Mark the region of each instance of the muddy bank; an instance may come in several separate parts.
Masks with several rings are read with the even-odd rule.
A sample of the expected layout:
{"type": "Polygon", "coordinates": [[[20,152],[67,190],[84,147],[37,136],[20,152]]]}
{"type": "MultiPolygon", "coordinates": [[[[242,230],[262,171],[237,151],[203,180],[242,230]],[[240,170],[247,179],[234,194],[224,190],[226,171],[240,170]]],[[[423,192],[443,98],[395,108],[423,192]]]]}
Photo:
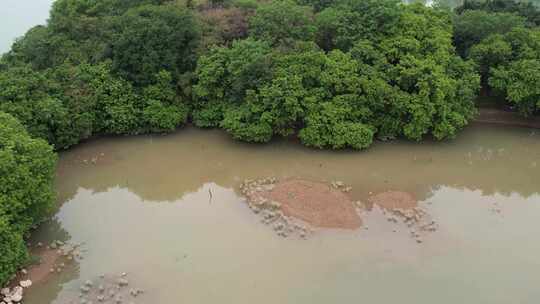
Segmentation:
{"type": "Polygon", "coordinates": [[[40,243],[35,244],[35,246],[30,247],[30,253],[37,261],[20,270],[0,292],[0,304],[21,303],[23,302],[25,290],[36,284],[44,283],[50,278],[63,272],[65,268],[70,267],[75,260],[82,259],[82,254],[80,251],[80,244],[71,244],[56,240],[47,245],[40,243]]]}
{"type": "Polygon", "coordinates": [[[540,117],[536,116],[530,117],[524,117],[518,113],[503,110],[494,108],[480,108],[478,114],[474,120],[475,122],[497,124],[501,125],[521,127],[536,128],[540,128],[540,117]]]}
{"type": "Polygon", "coordinates": [[[73,304],[114,303],[119,304],[126,303],[130,304],[134,302],[136,298],[141,298],[144,293],[145,293],[143,289],[132,287],[132,283],[128,278],[128,273],[122,273],[118,275],[112,274],[105,275],[104,273],[94,280],[87,280],[80,286],[78,295],[73,295],[66,303],[73,304]]]}
{"type": "MultiPolygon", "coordinates": [[[[387,221],[396,225],[393,229],[394,233],[399,230],[408,231],[411,237],[418,243],[422,243],[424,234],[438,230],[438,225],[429,215],[427,211],[419,206],[418,201],[412,194],[401,191],[387,191],[375,194],[371,193],[368,199],[364,202],[352,199],[350,195],[352,188],[340,181],[336,181],[328,183],[297,179],[291,179],[279,180],[275,178],[265,178],[245,181],[240,188],[253,212],[260,215],[263,223],[273,226],[278,235],[285,237],[296,234],[304,237],[318,229],[338,229],[355,230],[363,227],[362,218],[371,216],[374,209],[380,209],[387,221]]],[[[369,229],[365,224],[364,226],[365,231],[369,229]]]]}

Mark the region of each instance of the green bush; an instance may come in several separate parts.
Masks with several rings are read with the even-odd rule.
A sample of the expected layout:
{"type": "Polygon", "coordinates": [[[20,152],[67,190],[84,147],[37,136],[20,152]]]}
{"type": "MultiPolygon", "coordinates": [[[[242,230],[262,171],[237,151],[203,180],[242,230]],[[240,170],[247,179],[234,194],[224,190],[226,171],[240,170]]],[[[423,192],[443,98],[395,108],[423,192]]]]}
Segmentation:
{"type": "Polygon", "coordinates": [[[496,34],[488,37],[471,48],[471,56],[476,62],[482,75],[486,87],[490,89],[495,89],[495,94],[500,93],[511,104],[517,108],[519,112],[526,116],[534,114],[540,110],[538,85],[540,78],[540,73],[538,68],[540,65],[540,30],[536,29],[515,28],[504,35],[496,34]]]}
{"type": "Polygon", "coordinates": [[[4,217],[0,214],[0,250],[2,254],[0,256],[0,286],[3,286],[26,260],[28,259],[28,255],[24,241],[21,233],[13,231],[9,226],[4,217]]]}
{"type": "Polygon", "coordinates": [[[52,209],[54,202],[53,180],[55,173],[56,156],[51,147],[44,140],[31,138],[24,128],[15,118],[8,114],[0,112],[0,247],[1,254],[0,258],[0,286],[27,257],[22,237],[32,227],[41,221],[52,209]]]}
{"type": "Polygon", "coordinates": [[[316,29],[313,20],[311,7],[298,5],[291,0],[281,0],[261,4],[257,9],[254,16],[249,21],[250,28],[249,29],[250,35],[256,39],[264,40],[274,45],[281,45],[288,46],[297,41],[311,41],[315,35],[316,29]]]}
{"type": "Polygon", "coordinates": [[[152,132],[163,132],[172,131],[186,122],[189,112],[189,107],[178,97],[172,82],[172,77],[170,73],[166,71],[162,71],[156,75],[155,83],[145,88],[143,94],[143,103],[144,103],[142,116],[147,129],[152,132]]]}
{"type": "Polygon", "coordinates": [[[260,84],[266,82],[269,77],[269,55],[271,51],[268,43],[251,39],[246,39],[239,41],[235,41],[231,47],[215,47],[206,55],[200,57],[196,71],[197,81],[193,88],[194,101],[193,122],[200,127],[216,127],[220,125],[226,106],[240,103],[245,99],[247,91],[257,88],[260,84]]]}
{"type": "Polygon", "coordinates": [[[377,41],[392,34],[400,17],[401,11],[399,0],[346,0],[339,1],[323,10],[316,16],[317,34],[317,39],[320,46],[327,51],[336,48],[347,51],[352,47],[354,43],[365,38],[371,41],[377,41]]]}
{"type": "Polygon", "coordinates": [[[459,53],[463,56],[467,56],[471,47],[492,34],[504,34],[516,27],[525,27],[525,18],[516,15],[511,13],[490,13],[483,11],[474,11],[465,11],[461,14],[454,17],[454,43],[459,53]]]}
{"type": "Polygon", "coordinates": [[[149,5],[133,8],[114,21],[114,38],[111,45],[112,69],[121,76],[132,81],[137,85],[147,85],[151,83],[155,74],[163,70],[171,71],[174,80],[178,80],[180,75],[193,70],[196,63],[196,51],[200,37],[200,29],[193,15],[190,11],[171,4],[159,6],[149,5]]]}

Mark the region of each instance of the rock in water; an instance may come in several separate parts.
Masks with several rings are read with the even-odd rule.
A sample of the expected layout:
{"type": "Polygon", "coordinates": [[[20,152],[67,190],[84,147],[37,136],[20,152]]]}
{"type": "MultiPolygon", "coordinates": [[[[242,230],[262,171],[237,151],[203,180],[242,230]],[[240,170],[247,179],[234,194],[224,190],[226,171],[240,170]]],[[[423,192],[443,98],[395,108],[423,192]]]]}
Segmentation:
{"type": "Polygon", "coordinates": [[[122,278],[117,281],[118,285],[122,287],[123,286],[127,286],[129,283],[127,279],[122,278]]]}
{"type": "Polygon", "coordinates": [[[20,286],[24,288],[27,288],[31,286],[32,285],[32,281],[30,280],[23,280],[25,281],[20,281],[20,286]]]}

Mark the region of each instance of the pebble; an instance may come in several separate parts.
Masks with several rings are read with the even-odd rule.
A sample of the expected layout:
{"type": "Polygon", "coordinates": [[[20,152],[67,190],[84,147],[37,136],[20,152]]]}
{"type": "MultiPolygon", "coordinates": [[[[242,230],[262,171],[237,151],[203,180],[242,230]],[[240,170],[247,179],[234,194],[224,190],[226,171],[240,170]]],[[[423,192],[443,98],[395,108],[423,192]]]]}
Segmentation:
{"type": "Polygon", "coordinates": [[[81,292],[83,293],[87,293],[91,290],[90,289],[88,286],[84,285],[80,287],[81,292]]]}
{"type": "Polygon", "coordinates": [[[122,303],[123,299],[121,295],[117,295],[115,298],[114,302],[118,304],[122,303]]]}
{"type": "Polygon", "coordinates": [[[32,285],[32,281],[30,280],[23,280],[25,281],[20,281],[19,285],[24,288],[28,288],[29,287],[32,285]]]}
{"type": "Polygon", "coordinates": [[[127,286],[129,282],[128,281],[127,279],[121,278],[117,281],[118,286],[127,286]]]}

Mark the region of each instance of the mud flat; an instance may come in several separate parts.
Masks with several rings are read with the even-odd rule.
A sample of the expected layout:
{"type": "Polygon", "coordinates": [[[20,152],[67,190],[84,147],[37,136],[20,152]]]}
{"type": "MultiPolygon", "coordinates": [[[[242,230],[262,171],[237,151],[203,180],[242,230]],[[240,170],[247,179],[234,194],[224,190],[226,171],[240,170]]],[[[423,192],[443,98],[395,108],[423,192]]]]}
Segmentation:
{"type": "MultiPolygon", "coordinates": [[[[412,194],[401,191],[387,191],[371,195],[366,202],[352,200],[349,194],[353,188],[340,181],[321,182],[298,179],[290,179],[280,180],[276,178],[271,177],[254,180],[245,180],[240,189],[252,211],[262,217],[261,221],[267,225],[271,225],[278,235],[285,237],[296,234],[303,238],[318,229],[339,229],[354,230],[362,227],[362,218],[370,216],[371,212],[375,207],[380,208],[389,222],[404,224],[411,236],[418,244],[423,242],[423,234],[436,231],[438,227],[437,223],[431,219],[427,211],[419,206],[417,200],[412,194]]],[[[398,233],[398,226],[393,230],[398,233]]]]}
{"type": "MultiPolygon", "coordinates": [[[[427,211],[419,206],[417,201],[412,194],[400,191],[387,191],[371,196],[368,200],[369,208],[376,206],[382,209],[389,222],[399,223],[401,222],[405,224],[408,228],[410,235],[419,243],[423,242],[423,234],[430,232],[435,232],[438,228],[438,224],[436,221],[432,220],[427,211]]],[[[397,229],[393,231],[397,232],[397,229]]]]}
{"type": "Polygon", "coordinates": [[[0,304],[23,303],[24,290],[37,283],[44,283],[51,275],[59,274],[75,260],[82,259],[82,254],[80,250],[80,244],[71,244],[56,240],[47,245],[38,242],[31,250],[31,254],[38,258],[38,262],[22,269],[15,276],[8,284],[7,287],[3,288],[0,293],[0,304]]]}

